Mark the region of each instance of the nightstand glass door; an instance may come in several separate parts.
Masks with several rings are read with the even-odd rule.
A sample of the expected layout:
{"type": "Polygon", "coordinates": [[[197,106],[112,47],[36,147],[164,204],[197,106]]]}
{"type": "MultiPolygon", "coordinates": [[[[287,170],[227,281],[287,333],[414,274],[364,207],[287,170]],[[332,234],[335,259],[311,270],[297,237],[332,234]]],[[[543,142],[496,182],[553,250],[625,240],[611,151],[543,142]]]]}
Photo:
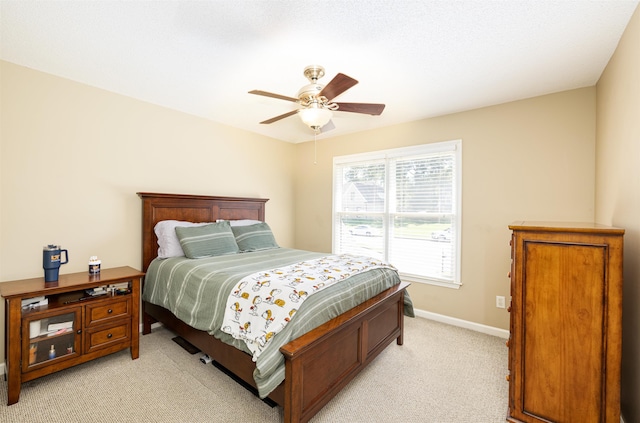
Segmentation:
{"type": "Polygon", "coordinates": [[[81,307],[67,309],[57,314],[52,314],[50,310],[45,317],[41,317],[40,313],[34,312],[32,316],[24,316],[22,329],[23,339],[23,355],[22,365],[23,371],[33,370],[42,366],[50,364],[55,360],[60,361],[78,356],[79,351],[81,334],[77,333],[80,327],[81,307]]]}

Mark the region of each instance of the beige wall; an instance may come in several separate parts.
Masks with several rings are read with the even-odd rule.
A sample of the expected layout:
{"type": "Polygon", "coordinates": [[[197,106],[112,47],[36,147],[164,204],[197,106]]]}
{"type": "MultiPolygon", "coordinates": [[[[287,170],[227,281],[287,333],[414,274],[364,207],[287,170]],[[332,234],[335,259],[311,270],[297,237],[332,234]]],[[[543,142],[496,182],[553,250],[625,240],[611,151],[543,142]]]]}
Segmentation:
{"type": "Polygon", "coordinates": [[[615,52],[597,84],[596,203],[596,221],[625,228],[623,323],[623,347],[621,391],[622,411],[625,422],[640,422],[640,367],[638,363],[640,356],[640,339],[637,334],[640,327],[640,310],[638,306],[640,295],[640,202],[640,8],[637,8],[615,52]]]}
{"type": "MultiPolygon", "coordinates": [[[[89,256],[98,255],[105,267],[129,265],[138,269],[141,264],[141,201],[135,193],[141,191],[241,196],[269,198],[266,208],[266,217],[281,246],[293,247],[293,166],[295,149],[291,144],[256,135],[5,62],[0,62],[0,102],[2,106],[0,137],[0,281],[43,276],[41,247],[49,243],[60,244],[69,251],[69,263],[61,267],[61,273],[86,271],[89,256]]],[[[3,355],[4,307],[3,302],[0,309],[0,355],[3,355]]]]}
{"type": "Polygon", "coordinates": [[[454,289],[415,283],[408,289],[416,307],[423,310],[498,328],[508,329],[508,312],[494,307],[497,294],[508,298],[510,257],[508,224],[515,220],[593,221],[594,217],[595,140],[595,118],[596,104],[595,87],[590,87],[381,129],[317,142],[317,164],[313,165],[314,153],[313,142],[297,145],[296,196],[296,244],[298,248],[322,251],[331,251],[332,160],[335,156],[432,142],[461,139],[463,144],[462,249],[462,288],[454,289]]]}
{"type": "MultiPolygon", "coordinates": [[[[637,329],[640,316],[637,310],[640,238],[638,193],[640,184],[639,87],[640,18],[637,10],[619,47],[596,88],[584,88],[332,139],[318,141],[315,166],[313,143],[291,145],[0,61],[0,281],[41,276],[41,245],[57,242],[69,249],[71,262],[62,268],[62,272],[84,271],[89,255],[98,255],[106,266],[128,265],[140,268],[140,203],[136,191],[182,192],[270,198],[266,215],[281,245],[319,251],[331,251],[331,216],[332,160],[334,156],[455,139],[463,139],[463,187],[462,286],[459,290],[416,284],[409,289],[417,308],[507,330],[508,312],[495,308],[495,295],[508,296],[509,246],[508,224],[515,219],[596,221],[625,227],[625,291],[623,379],[623,412],[628,422],[640,420],[640,412],[635,404],[640,386],[640,376],[635,357],[640,356],[637,329]],[[266,165],[277,160],[279,166],[266,165]]],[[[0,304],[0,351],[2,355],[4,309],[0,304]]]]}

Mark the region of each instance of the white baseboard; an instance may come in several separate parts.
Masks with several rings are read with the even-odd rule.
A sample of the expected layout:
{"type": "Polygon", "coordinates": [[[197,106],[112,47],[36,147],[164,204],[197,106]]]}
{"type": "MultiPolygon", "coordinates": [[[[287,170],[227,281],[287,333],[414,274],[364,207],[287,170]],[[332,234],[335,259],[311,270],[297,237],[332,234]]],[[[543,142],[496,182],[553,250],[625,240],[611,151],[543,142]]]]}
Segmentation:
{"type": "Polygon", "coordinates": [[[418,309],[414,309],[415,316],[428,319],[451,325],[468,329],[506,339],[509,339],[509,331],[460,319],[447,316],[418,309]]]}

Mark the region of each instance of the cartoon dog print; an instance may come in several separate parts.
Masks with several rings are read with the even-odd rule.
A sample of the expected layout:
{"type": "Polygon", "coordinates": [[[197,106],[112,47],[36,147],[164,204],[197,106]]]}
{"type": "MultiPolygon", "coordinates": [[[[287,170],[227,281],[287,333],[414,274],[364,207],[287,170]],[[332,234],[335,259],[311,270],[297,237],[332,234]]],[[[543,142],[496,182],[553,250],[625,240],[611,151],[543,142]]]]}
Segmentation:
{"type": "Polygon", "coordinates": [[[240,297],[243,289],[247,284],[247,283],[245,280],[238,285],[237,290],[236,290],[231,294],[235,297],[240,297]]]}
{"type": "Polygon", "coordinates": [[[265,324],[265,328],[269,328],[267,327],[274,321],[274,317],[272,315],[272,311],[270,310],[266,310],[262,315],[266,322],[265,324]]]}
{"type": "Polygon", "coordinates": [[[296,303],[305,298],[308,294],[306,291],[300,291],[294,290],[290,295],[290,299],[294,302],[296,303]]]}
{"type": "Polygon", "coordinates": [[[248,321],[239,327],[239,332],[240,334],[245,336],[252,331],[250,329],[251,324],[252,323],[248,321]]]}
{"type": "Polygon", "coordinates": [[[252,301],[252,305],[250,308],[250,314],[254,316],[258,316],[258,305],[262,302],[262,298],[260,296],[256,295],[253,299],[252,301]]]}
{"type": "Polygon", "coordinates": [[[272,289],[269,294],[270,295],[265,298],[265,303],[269,304],[273,304],[274,301],[276,296],[281,293],[281,290],[279,289],[272,289]]]}
{"type": "Polygon", "coordinates": [[[301,277],[296,277],[292,279],[291,279],[288,284],[289,286],[294,288],[298,286],[300,283],[304,282],[301,277]]]}
{"type": "Polygon", "coordinates": [[[256,283],[252,288],[253,291],[256,292],[260,290],[261,288],[270,286],[270,281],[268,280],[263,280],[261,281],[256,281],[256,283]]]}
{"type": "Polygon", "coordinates": [[[273,336],[274,334],[274,332],[269,332],[257,338],[258,345],[262,348],[267,344],[273,336]]]}
{"type": "Polygon", "coordinates": [[[297,311],[297,309],[291,309],[289,313],[289,316],[285,318],[285,320],[287,323],[290,322],[290,321],[293,316],[297,311]]]}
{"type": "Polygon", "coordinates": [[[242,310],[239,303],[238,302],[234,302],[230,307],[233,312],[234,310],[235,316],[234,314],[235,318],[236,321],[240,319],[241,314],[242,310]]]}

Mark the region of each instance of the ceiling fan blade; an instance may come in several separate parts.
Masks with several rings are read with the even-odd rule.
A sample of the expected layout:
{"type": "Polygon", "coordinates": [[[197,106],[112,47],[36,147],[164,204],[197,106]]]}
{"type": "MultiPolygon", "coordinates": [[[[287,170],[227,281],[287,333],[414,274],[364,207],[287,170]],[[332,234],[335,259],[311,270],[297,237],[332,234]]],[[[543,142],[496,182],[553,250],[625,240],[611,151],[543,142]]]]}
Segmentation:
{"type": "Polygon", "coordinates": [[[260,122],[260,124],[268,124],[273,123],[277,121],[293,115],[297,113],[298,111],[299,110],[294,110],[289,112],[272,118],[264,121],[260,122]]]}
{"type": "Polygon", "coordinates": [[[290,97],[273,93],[268,92],[259,90],[253,90],[248,93],[258,95],[275,98],[288,101],[296,102],[300,101],[296,98],[290,97]]]}
{"type": "Polygon", "coordinates": [[[363,103],[336,103],[338,107],[337,111],[359,113],[373,115],[380,115],[383,111],[385,107],[385,104],[363,103]]]}
{"type": "Polygon", "coordinates": [[[358,83],[358,81],[348,76],[341,73],[338,73],[321,91],[317,96],[324,96],[330,101],[334,98],[341,94],[358,83]]]}

